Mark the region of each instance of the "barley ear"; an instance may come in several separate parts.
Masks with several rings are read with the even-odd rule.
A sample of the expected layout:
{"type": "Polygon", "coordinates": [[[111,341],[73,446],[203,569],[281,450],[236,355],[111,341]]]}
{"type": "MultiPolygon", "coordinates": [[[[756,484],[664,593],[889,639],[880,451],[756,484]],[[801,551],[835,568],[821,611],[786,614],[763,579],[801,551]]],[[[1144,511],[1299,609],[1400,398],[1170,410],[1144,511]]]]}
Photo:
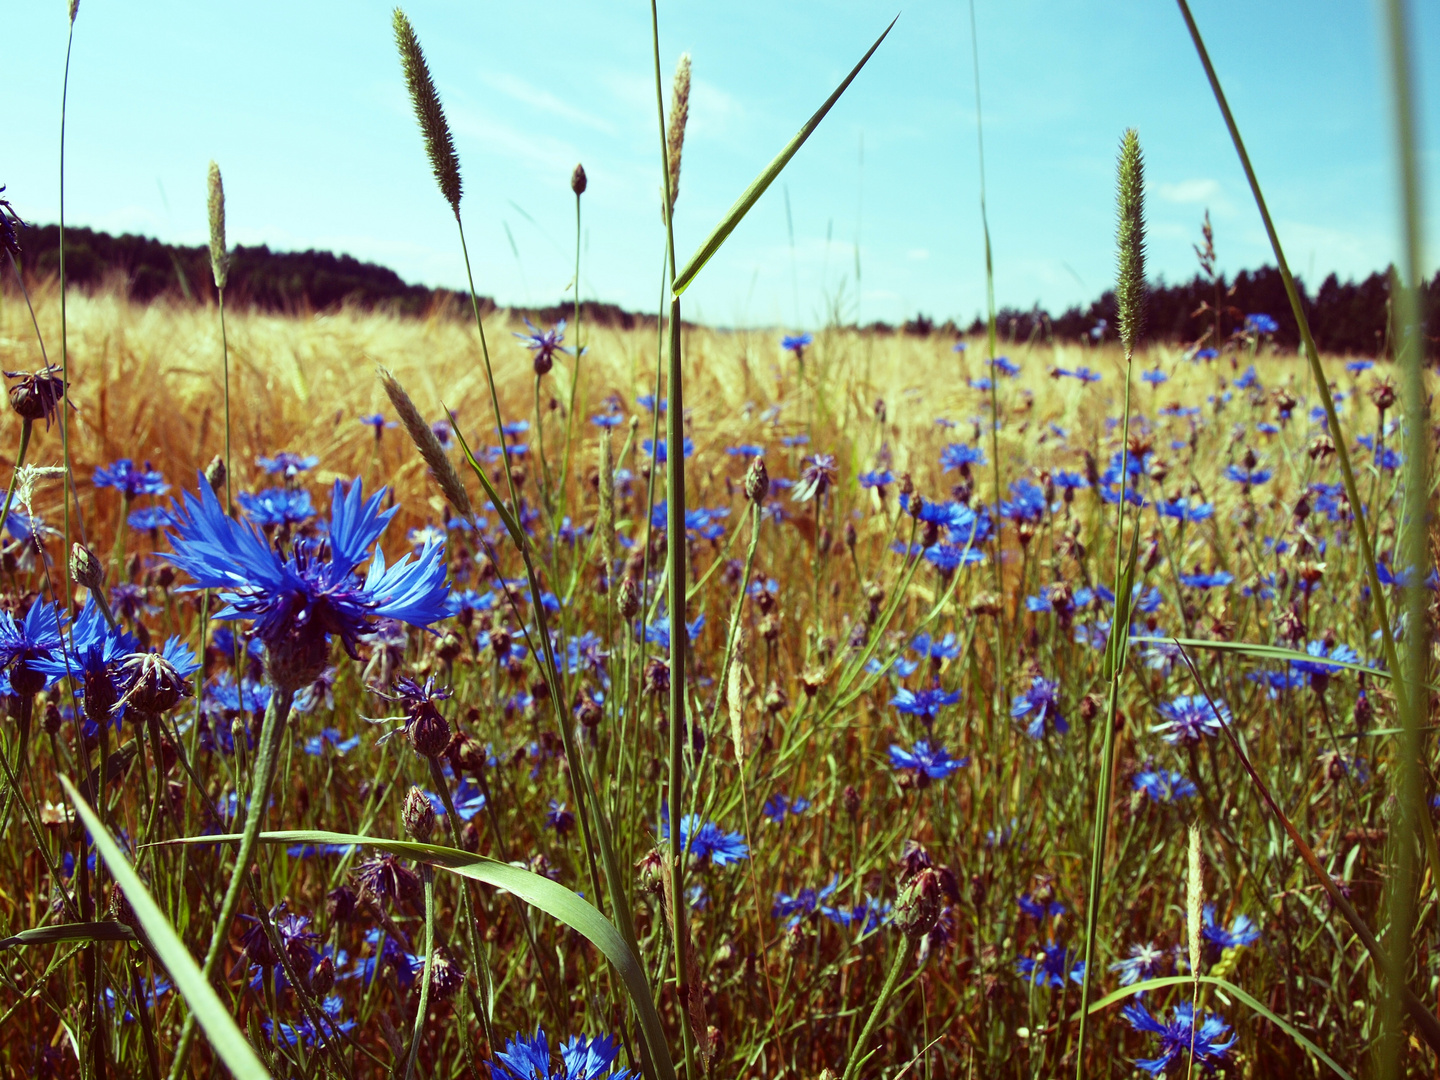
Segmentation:
{"type": "Polygon", "coordinates": [[[1203,889],[1201,843],[1201,833],[1198,825],[1192,823],[1189,827],[1189,838],[1187,888],[1187,922],[1189,957],[1192,975],[1198,977],[1200,972],[1203,889]]]}
{"type": "Polygon", "coordinates": [[[672,208],[678,199],[681,161],[686,127],[688,119],[688,108],[691,84],[691,58],[689,53],[683,53],[679,58],[672,86],[672,98],[667,135],[667,154],[669,174],[670,202],[672,208]]]}
{"type": "Polygon", "coordinates": [[[229,256],[226,243],[225,208],[223,181],[218,164],[212,160],[209,165],[208,178],[208,209],[210,244],[210,257],[215,286],[222,291],[226,286],[228,278],[229,256]]]}
{"type": "Polygon", "coordinates": [[[1143,326],[1145,290],[1144,271],[1145,228],[1143,198],[1143,160],[1137,130],[1127,129],[1123,138],[1118,165],[1117,206],[1117,246],[1118,250],[1116,290],[1119,332],[1127,358],[1132,356],[1143,326]]]}
{"type": "Polygon", "coordinates": [[[744,669],[739,656],[733,658],[728,677],[726,693],[732,741],[734,745],[737,762],[743,769],[745,754],[743,720],[743,681],[744,669]]]}
{"type": "Polygon", "coordinates": [[[404,389],[387,369],[379,368],[378,373],[386,392],[404,427],[432,472],[442,492],[457,514],[466,519],[473,519],[473,510],[468,494],[450,460],[441,446],[436,435],[420,414],[404,389]]]}
{"type": "Polygon", "coordinates": [[[614,474],[612,452],[608,431],[602,431],[599,442],[598,484],[599,494],[599,511],[597,524],[599,531],[603,555],[606,561],[605,575],[607,583],[613,573],[617,555],[614,506],[614,474]]]}
{"type": "Polygon", "coordinates": [[[458,160],[449,126],[422,50],[408,17],[397,7],[392,15],[396,43],[417,121],[421,129],[433,173],[442,194],[458,218],[462,189],[458,160]]]}

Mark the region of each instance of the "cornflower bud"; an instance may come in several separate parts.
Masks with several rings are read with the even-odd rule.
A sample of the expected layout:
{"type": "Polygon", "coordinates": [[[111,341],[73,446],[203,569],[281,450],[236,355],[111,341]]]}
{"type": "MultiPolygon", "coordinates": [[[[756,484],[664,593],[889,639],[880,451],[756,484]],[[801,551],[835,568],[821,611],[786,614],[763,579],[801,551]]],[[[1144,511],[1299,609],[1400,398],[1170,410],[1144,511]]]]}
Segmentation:
{"type": "Polygon", "coordinates": [[[428,796],[418,786],[412,786],[405,800],[402,817],[405,830],[412,838],[421,843],[429,842],[436,823],[436,814],[428,796]]]}

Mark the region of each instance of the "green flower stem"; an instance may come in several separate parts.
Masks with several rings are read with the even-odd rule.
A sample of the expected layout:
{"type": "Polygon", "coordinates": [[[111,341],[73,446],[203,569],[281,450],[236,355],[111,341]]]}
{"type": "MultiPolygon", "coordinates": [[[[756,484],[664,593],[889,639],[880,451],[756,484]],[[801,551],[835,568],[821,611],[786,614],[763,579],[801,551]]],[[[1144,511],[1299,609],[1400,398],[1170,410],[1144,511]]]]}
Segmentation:
{"type": "Polygon", "coordinates": [[[843,1080],[855,1080],[866,1057],[865,1051],[893,995],[902,975],[912,947],[911,938],[902,935],[878,998],[855,1044],[843,1075],[843,1080]]]}
{"type": "MultiPolygon", "coordinates": [[[[202,971],[207,980],[212,979],[229,937],[229,927],[238,909],[241,891],[246,881],[265,813],[278,762],[278,749],[286,727],[294,692],[276,687],[266,710],[248,810],[237,802],[237,813],[244,813],[244,829],[230,880],[212,934],[202,971]]],[[[179,1080],[185,1073],[196,1030],[196,1020],[193,1012],[187,1016],[169,1075],[170,1080],[179,1080]]]]}
{"type": "Polygon", "coordinates": [[[405,1073],[405,1080],[413,1080],[419,1044],[422,1037],[427,1013],[434,965],[435,947],[435,905],[433,868],[427,864],[420,864],[423,882],[425,911],[425,960],[412,1038],[405,1073]]]}

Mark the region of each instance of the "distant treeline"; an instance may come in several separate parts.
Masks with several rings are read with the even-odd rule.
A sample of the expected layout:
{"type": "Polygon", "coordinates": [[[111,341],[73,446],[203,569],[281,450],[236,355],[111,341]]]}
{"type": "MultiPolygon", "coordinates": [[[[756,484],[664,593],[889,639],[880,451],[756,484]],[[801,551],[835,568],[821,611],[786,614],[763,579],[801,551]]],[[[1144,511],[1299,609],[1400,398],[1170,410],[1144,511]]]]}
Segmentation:
{"type": "MultiPolygon", "coordinates": [[[[409,284],[387,267],[324,251],[278,252],[263,246],[233,248],[226,304],[287,313],[319,312],[347,306],[387,310],[411,316],[468,315],[468,298],[454,291],[409,284]]],[[[1278,270],[1265,267],[1213,282],[1198,275],[1186,284],[1152,286],[1148,297],[1146,333],[1152,340],[1213,345],[1242,330],[1249,314],[1268,314],[1279,326],[1273,337],[1280,345],[1297,346],[1300,337],[1278,270]]],[[[174,245],[132,234],[116,235],[74,226],[66,232],[66,267],[69,283],[87,288],[119,288],[141,303],[164,297],[195,302],[214,302],[208,247],[174,245]]],[[[1332,273],[1313,295],[1298,281],[1303,305],[1319,348],[1327,353],[1379,355],[1389,352],[1390,276],[1378,271],[1360,282],[1342,282],[1332,273]]],[[[1114,339],[1115,297],[1109,290],[1086,308],[1073,307],[1056,317],[1040,308],[1000,310],[998,330],[1007,341],[1114,339]]],[[[58,275],[58,227],[49,224],[20,230],[25,273],[42,278],[58,275]]],[[[628,328],[654,323],[655,315],[630,313],[613,304],[585,301],[582,306],[588,323],[628,328]]],[[[1440,276],[1424,286],[1428,353],[1440,356],[1440,276]]],[[[919,315],[901,325],[874,323],[869,329],[882,332],[959,334],[960,326],[919,315]]],[[[552,322],[572,314],[570,304],[528,310],[536,322],[552,322]]],[[[981,334],[985,322],[978,318],[965,330],[981,334]]],[[[482,296],[482,310],[494,310],[494,301],[482,296]]]]}

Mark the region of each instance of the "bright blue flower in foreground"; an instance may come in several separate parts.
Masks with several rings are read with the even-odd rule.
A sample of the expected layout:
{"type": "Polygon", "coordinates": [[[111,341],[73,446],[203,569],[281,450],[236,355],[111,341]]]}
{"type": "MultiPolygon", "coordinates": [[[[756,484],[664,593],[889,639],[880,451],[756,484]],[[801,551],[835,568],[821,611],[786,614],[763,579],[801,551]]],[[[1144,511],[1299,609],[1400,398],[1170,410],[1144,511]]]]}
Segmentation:
{"type": "Polygon", "coordinates": [[[1068,723],[1061,713],[1059,703],[1058,682],[1037,676],[1032,679],[1030,687],[1013,698],[1011,712],[1012,718],[1026,721],[1026,733],[1032,738],[1038,739],[1044,737],[1048,725],[1058,734],[1065,734],[1069,729],[1068,723]]]}
{"type": "Polygon", "coordinates": [[[780,792],[776,792],[765,802],[762,812],[768,819],[777,824],[781,823],[787,815],[799,815],[810,807],[810,800],[802,796],[792,798],[780,792]]]}
{"type": "Polygon", "coordinates": [[[944,472],[967,467],[971,465],[983,465],[987,462],[984,453],[981,449],[967,444],[959,443],[950,443],[942,450],[939,460],[944,472]]]}
{"type": "Polygon", "coordinates": [[[253,494],[240,492],[235,497],[248,518],[261,527],[299,524],[316,515],[309,491],[301,489],[272,488],[253,494]]]}
{"type": "MultiPolygon", "coordinates": [[[[741,833],[725,833],[713,822],[701,822],[698,814],[687,814],[682,817],[680,825],[680,839],[682,847],[688,844],[690,855],[699,862],[709,857],[717,866],[723,866],[749,858],[748,847],[741,833]]],[[[669,817],[667,810],[662,810],[662,838],[668,841],[670,836],[669,817]]]]}
{"type": "MultiPolygon", "coordinates": [[[[70,676],[87,694],[87,719],[93,721],[92,709],[113,709],[123,693],[118,665],[121,659],[140,650],[138,639],[122,628],[111,628],[92,596],[87,602],[71,629],[68,655],[56,649],[48,658],[35,660],[32,665],[53,681],[70,676]],[[111,695],[111,700],[104,704],[88,701],[91,693],[111,695]]],[[[173,645],[167,644],[181,664],[191,673],[199,666],[192,653],[172,637],[173,645]]],[[[118,723],[118,713],[112,719],[118,723]]]]}
{"type": "Polygon", "coordinates": [[[1146,1071],[1158,1075],[1168,1072],[1172,1065],[1186,1058],[1193,1051],[1194,1061],[1204,1066],[1207,1073],[1213,1072],[1215,1065],[1223,1062],[1236,1037],[1224,1038],[1230,1027],[1220,1016],[1206,1011],[1198,1029],[1194,1025],[1193,1003],[1181,1002],[1174,1007],[1172,1020],[1165,1021],[1152,1016],[1142,1003],[1135,1002],[1122,1007],[1122,1014],[1135,1030],[1159,1036],[1158,1056],[1148,1059],[1136,1059],[1135,1064],[1146,1071]]]}
{"type": "Polygon", "coordinates": [[[1063,989],[1067,979],[1078,984],[1082,981],[1085,967],[1083,960],[1072,960],[1072,955],[1066,947],[1052,940],[1036,957],[1021,956],[1015,960],[1017,973],[1029,983],[1063,989]]]}
{"type": "Polygon", "coordinates": [[[1246,315],[1245,324],[1246,329],[1262,335],[1273,334],[1279,330],[1277,321],[1268,314],[1260,313],[1246,315]]]}
{"type": "Polygon", "coordinates": [[[1161,803],[1174,802],[1197,795],[1197,789],[1191,781],[1178,772],[1148,768],[1135,774],[1133,781],[1134,790],[1145,793],[1151,800],[1161,803]]]}
{"type": "Polygon", "coordinates": [[[1126,986],[1155,977],[1163,970],[1168,954],[1147,942],[1131,945],[1128,956],[1110,965],[1110,970],[1120,973],[1119,981],[1122,986],[1126,986]]]}
{"type": "Polygon", "coordinates": [[[292,477],[301,472],[313,469],[319,462],[318,456],[312,455],[301,456],[285,450],[276,454],[273,458],[262,456],[257,458],[257,464],[267,473],[292,477]]]}
{"type": "Polygon", "coordinates": [[[1223,724],[1228,725],[1231,721],[1230,711],[1224,702],[1219,702],[1213,707],[1203,695],[1180,695],[1170,702],[1161,704],[1158,710],[1166,721],[1150,729],[1161,734],[1168,743],[1199,743],[1204,736],[1219,735],[1223,724]]]}
{"type": "Polygon", "coordinates": [[[888,750],[892,769],[913,771],[933,780],[943,780],[969,764],[970,757],[956,759],[942,746],[933,747],[925,740],[919,740],[909,752],[897,744],[892,744],[888,750]]]}
{"type": "Polygon", "coordinates": [[[940,709],[945,706],[957,703],[961,696],[959,690],[947,692],[938,686],[916,692],[903,688],[897,690],[891,703],[900,713],[921,717],[928,726],[938,715],[940,709]]]}
{"type": "Polygon", "coordinates": [[[783,337],[781,343],[783,349],[794,353],[798,356],[803,355],[803,350],[813,343],[813,336],[807,332],[797,335],[787,335],[783,337]]]}
{"type": "Polygon", "coordinates": [[[62,655],[62,614],[59,606],[37,599],[31,606],[23,620],[18,622],[9,611],[0,611],[0,665],[9,673],[11,684],[21,693],[34,693],[59,676],[50,677],[37,665],[62,655]]]}
{"type": "Polygon", "coordinates": [[[158,471],[151,470],[147,461],[143,467],[136,467],[131,459],[120,459],[110,466],[97,468],[93,476],[93,482],[96,487],[111,487],[122,492],[126,498],[134,498],[139,495],[160,495],[169,490],[169,486],[158,471]]]}
{"type": "Polygon", "coordinates": [[[1214,905],[1205,905],[1202,933],[1206,940],[1221,950],[1229,948],[1247,946],[1258,940],[1261,934],[1249,916],[1244,914],[1238,914],[1228,928],[1216,923],[1214,905]]]}
{"type": "Polygon", "coordinates": [[[376,617],[389,617],[424,628],[446,616],[448,595],[443,545],[431,541],[416,560],[408,554],[390,567],[377,546],[362,583],[355,570],[399,508],[381,511],[384,489],[366,500],[359,479],[345,492],[337,480],[332,493],[331,518],[327,535],[322,541],[299,541],[287,556],[273,549],[254,527],[231,520],[202,476],[198,498],[186,492],[176,525],[170,561],[194,578],[194,587],[219,589],[226,606],[213,617],[220,619],[254,619],[256,636],[266,644],[273,661],[278,651],[290,658],[298,648],[312,657],[333,636],[338,636],[350,657],[355,658],[360,635],[373,631],[376,617]]]}

